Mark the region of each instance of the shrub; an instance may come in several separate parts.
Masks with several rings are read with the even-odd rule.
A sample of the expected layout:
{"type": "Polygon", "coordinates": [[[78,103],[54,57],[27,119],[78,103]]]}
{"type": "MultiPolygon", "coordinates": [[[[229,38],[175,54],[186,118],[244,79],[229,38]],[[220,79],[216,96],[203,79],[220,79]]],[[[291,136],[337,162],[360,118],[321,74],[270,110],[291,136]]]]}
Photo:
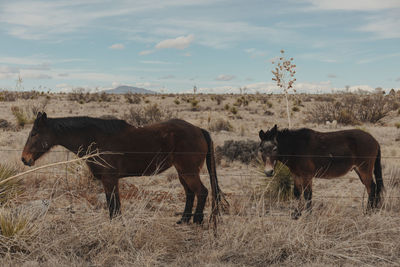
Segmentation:
{"type": "Polygon", "coordinates": [[[10,124],[7,120],[3,119],[0,119],[0,129],[2,129],[6,130],[10,128],[11,128],[11,122],[10,124]]]}
{"type": "Polygon", "coordinates": [[[129,93],[125,93],[127,94],[124,94],[124,96],[126,100],[129,104],[140,104],[141,102],[141,97],[136,94],[129,93]]]}
{"type": "Polygon", "coordinates": [[[239,112],[238,111],[236,107],[231,107],[230,110],[231,113],[235,115],[239,112]]]}
{"type": "Polygon", "coordinates": [[[327,121],[331,121],[335,120],[339,123],[346,125],[353,125],[365,122],[375,123],[388,114],[392,109],[392,103],[391,99],[380,94],[373,94],[365,96],[347,95],[338,101],[334,102],[330,102],[318,103],[311,109],[307,115],[307,121],[317,123],[324,123],[327,121]]]}
{"type": "Polygon", "coordinates": [[[221,95],[217,95],[213,98],[216,100],[218,106],[219,105],[220,105],[224,99],[225,98],[221,95]]]}
{"type": "Polygon", "coordinates": [[[179,105],[180,103],[179,99],[175,99],[174,102],[176,105],[179,105]]]}
{"type": "Polygon", "coordinates": [[[293,106],[292,109],[293,112],[299,112],[300,110],[301,109],[297,106],[293,106]]]}
{"type": "Polygon", "coordinates": [[[218,153],[222,156],[231,161],[237,160],[246,164],[248,164],[257,157],[257,153],[259,144],[260,143],[252,140],[245,140],[247,141],[242,140],[238,141],[230,140],[226,140],[223,146],[217,146],[216,153],[218,153]]]}
{"type": "Polygon", "coordinates": [[[229,121],[220,118],[220,119],[217,120],[211,123],[209,127],[209,130],[216,132],[219,132],[223,130],[226,131],[232,131],[233,129],[233,128],[229,121]]]}
{"type": "Polygon", "coordinates": [[[17,97],[17,93],[16,92],[2,91],[4,92],[0,92],[0,101],[9,102],[11,102],[16,101],[17,97]]]}
{"type": "Polygon", "coordinates": [[[199,106],[198,105],[199,102],[196,98],[192,98],[190,101],[192,107],[192,111],[194,111],[198,110],[199,106]]]}
{"type": "Polygon", "coordinates": [[[164,120],[171,119],[173,116],[172,112],[166,109],[162,110],[159,108],[157,104],[152,104],[154,105],[149,105],[143,108],[141,107],[134,107],[130,108],[129,112],[124,115],[124,119],[129,123],[135,126],[142,126],[148,124],[159,122],[164,120]]]}
{"type": "Polygon", "coordinates": [[[16,106],[12,106],[11,109],[11,111],[15,118],[17,122],[17,125],[22,127],[30,121],[23,109],[20,108],[16,106]]]}

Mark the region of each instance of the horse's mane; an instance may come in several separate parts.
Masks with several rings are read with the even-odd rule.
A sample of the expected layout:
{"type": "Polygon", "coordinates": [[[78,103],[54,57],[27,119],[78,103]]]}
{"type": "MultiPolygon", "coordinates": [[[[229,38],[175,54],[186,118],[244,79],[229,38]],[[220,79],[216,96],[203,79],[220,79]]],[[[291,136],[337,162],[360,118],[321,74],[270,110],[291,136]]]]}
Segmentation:
{"type": "Polygon", "coordinates": [[[55,131],[59,133],[63,133],[72,131],[77,130],[85,130],[94,129],[101,132],[108,134],[112,134],[117,132],[125,128],[129,125],[126,121],[117,119],[104,119],[88,117],[84,116],[85,117],[72,117],[52,118],[48,118],[48,125],[55,131]]]}
{"type": "Polygon", "coordinates": [[[282,130],[278,130],[278,136],[285,137],[299,138],[301,139],[305,138],[308,138],[312,132],[315,132],[311,129],[307,128],[293,129],[288,129],[286,128],[282,130]]]}

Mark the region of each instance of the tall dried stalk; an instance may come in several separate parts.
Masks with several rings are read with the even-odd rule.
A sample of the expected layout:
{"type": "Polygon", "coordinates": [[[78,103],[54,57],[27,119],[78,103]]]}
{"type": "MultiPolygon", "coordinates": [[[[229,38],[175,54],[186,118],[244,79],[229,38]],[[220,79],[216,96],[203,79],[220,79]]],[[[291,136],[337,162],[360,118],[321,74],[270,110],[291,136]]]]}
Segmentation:
{"type": "Polygon", "coordinates": [[[293,77],[296,72],[295,69],[296,65],[292,63],[293,58],[287,59],[284,57],[284,50],[280,50],[281,55],[277,61],[273,61],[272,63],[275,67],[275,69],[271,71],[274,76],[272,79],[277,83],[278,87],[282,89],[284,93],[286,102],[286,108],[288,120],[289,128],[291,128],[291,123],[289,106],[288,95],[290,90],[297,91],[293,87],[293,85],[296,80],[297,79],[293,77]]]}

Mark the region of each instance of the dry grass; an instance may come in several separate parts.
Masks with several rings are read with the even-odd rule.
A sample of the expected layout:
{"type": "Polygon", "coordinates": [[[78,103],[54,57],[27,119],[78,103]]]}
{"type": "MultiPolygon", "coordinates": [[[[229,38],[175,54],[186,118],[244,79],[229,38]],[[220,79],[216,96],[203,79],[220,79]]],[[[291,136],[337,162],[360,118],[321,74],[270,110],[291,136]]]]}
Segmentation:
{"type": "MultiPolygon", "coordinates": [[[[203,226],[175,224],[184,207],[184,191],[175,172],[171,170],[156,177],[141,177],[121,179],[122,216],[110,222],[101,183],[92,179],[85,165],[78,163],[28,175],[20,184],[22,194],[10,195],[0,209],[0,227],[3,221],[6,226],[0,235],[0,266],[204,266],[258,266],[275,265],[283,266],[304,265],[308,266],[337,265],[400,265],[400,171],[397,158],[388,158],[400,154],[394,122],[399,122],[398,112],[385,117],[389,126],[361,125],[381,142],[384,169],[385,195],[383,207],[372,214],[365,214],[366,197],[362,199],[364,188],[358,178],[352,174],[333,180],[314,179],[313,213],[305,214],[298,220],[292,220],[289,216],[296,203],[291,200],[274,199],[257,191],[261,177],[255,166],[223,158],[217,170],[221,188],[226,194],[230,205],[229,213],[223,213],[216,238],[206,222],[203,226]]],[[[220,117],[229,121],[235,129],[239,129],[238,121],[229,110],[224,110],[225,105],[236,107],[243,119],[239,123],[247,131],[214,131],[212,135],[216,148],[228,140],[258,140],[258,130],[270,128],[275,123],[282,127],[286,126],[285,107],[277,100],[283,96],[258,96],[247,105],[233,106],[241,96],[226,96],[218,103],[215,96],[200,95],[201,109],[210,108],[207,112],[192,112],[192,103],[179,96],[180,105],[174,103],[175,97],[146,96],[142,103],[147,101],[171,112],[203,128],[207,128],[210,123],[208,117],[220,117]],[[265,100],[271,103],[270,111],[277,115],[264,116],[265,100]]],[[[112,114],[120,118],[131,107],[124,96],[114,96],[112,102],[92,102],[81,104],[75,101],[69,101],[67,95],[52,95],[46,110],[50,117],[63,116],[86,115],[98,117],[112,114]]],[[[20,153],[30,129],[26,128],[18,132],[4,131],[0,137],[1,165],[19,163],[20,153]]],[[[316,128],[314,124],[303,124],[304,115],[319,101],[316,96],[305,95],[299,112],[293,114],[292,121],[295,126],[316,128]],[[306,97],[314,100],[303,101],[306,97]]],[[[38,166],[66,160],[66,153],[58,147],[37,162],[38,166]]],[[[11,121],[13,117],[10,107],[14,105],[22,106],[31,101],[18,98],[11,102],[5,102],[0,108],[1,117],[11,121]]],[[[204,168],[201,173],[204,184],[209,187],[207,172],[204,168]]],[[[208,217],[211,203],[207,203],[205,210],[208,217]]],[[[323,125],[318,130],[326,131],[323,125]]]]}

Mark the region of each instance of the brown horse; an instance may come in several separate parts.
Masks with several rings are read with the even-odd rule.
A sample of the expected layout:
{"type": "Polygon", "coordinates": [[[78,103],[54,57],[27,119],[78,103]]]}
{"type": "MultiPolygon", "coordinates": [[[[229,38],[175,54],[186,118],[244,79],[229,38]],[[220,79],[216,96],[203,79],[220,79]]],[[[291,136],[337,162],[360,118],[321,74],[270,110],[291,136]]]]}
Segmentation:
{"type": "Polygon", "coordinates": [[[201,224],[203,220],[203,213],[208,191],[201,181],[199,173],[206,159],[212,191],[212,206],[211,219],[219,214],[219,209],[222,193],[219,188],[216,174],[213,144],[209,133],[205,130],[197,127],[185,121],[176,119],[139,128],[134,127],[122,120],[113,119],[109,120],[85,117],[47,118],[46,113],[39,113],[35,121],[22,153],[22,160],[25,165],[32,166],[36,160],[56,145],[61,145],[81,157],[90,149],[95,149],[100,152],[116,152],[112,154],[104,153],[99,160],[110,166],[100,165],[92,161],[87,161],[88,166],[95,178],[101,180],[105,191],[110,218],[120,214],[120,202],[118,186],[119,178],[130,176],[149,176],[163,172],[172,166],[176,168],[180,181],[184,188],[186,195],[186,204],[181,218],[177,223],[188,223],[192,216],[192,209],[195,196],[197,197],[197,205],[193,218],[193,222],[201,224]]]}
{"type": "MultiPolygon", "coordinates": [[[[380,145],[370,134],[358,129],[330,132],[324,133],[305,128],[296,130],[290,130],[286,129],[279,131],[276,125],[266,132],[260,130],[259,135],[261,141],[259,149],[266,167],[265,172],[267,176],[273,176],[276,162],[279,161],[286,165],[290,170],[294,179],[294,197],[299,200],[302,192],[306,203],[307,210],[311,210],[312,188],[312,178],[332,178],[344,175],[351,170],[355,170],[368,192],[368,209],[377,207],[380,201],[382,191],[384,186],[382,178],[380,145]],[[373,178],[373,173],[375,176],[375,182],[373,178]]],[[[299,201],[299,206],[291,216],[296,219],[300,216],[303,208],[301,201],[299,201]]]]}

